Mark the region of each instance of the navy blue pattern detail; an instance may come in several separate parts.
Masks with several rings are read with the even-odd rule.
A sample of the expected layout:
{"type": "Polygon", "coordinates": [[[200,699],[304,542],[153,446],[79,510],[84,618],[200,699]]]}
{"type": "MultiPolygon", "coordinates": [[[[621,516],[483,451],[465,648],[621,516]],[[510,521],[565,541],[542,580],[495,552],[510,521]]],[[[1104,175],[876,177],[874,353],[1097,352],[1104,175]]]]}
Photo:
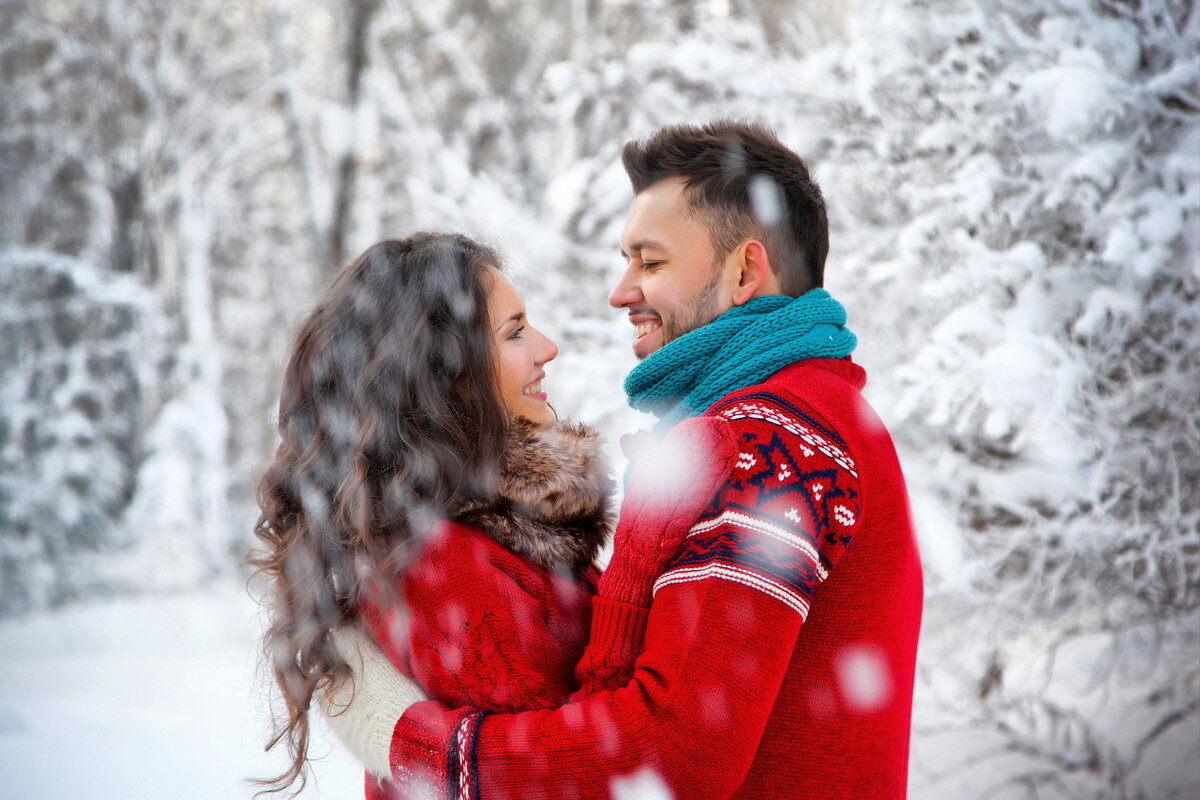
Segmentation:
{"type": "Polygon", "coordinates": [[[490,712],[474,712],[464,716],[457,725],[449,743],[449,751],[447,755],[446,783],[443,789],[443,797],[447,800],[480,800],[480,793],[476,747],[479,728],[483,718],[490,712]]]}
{"type": "MultiPolygon", "coordinates": [[[[667,570],[700,567],[713,563],[720,563],[744,568],[769,578],[791,589],[808,601],[819,579],[816,566],[809,557],[791,545],[765,533],[748,530],[729,524],[722,524],[711,531],[690,537],[685,545],[668,566],[667,570]]],[[[752,509],[743,511],[749,516],[755,515],[752,509]]]]}
{"type": "Polygon", "coordinates": [[[443,789],[443,797],[447,800],[457,800],[460,775],[459,750],[459,733],[460,727],[456,725],[454,733],[450,738],[447,756],[446,774],[446,783],[443,789]]]}
{"type": "Polygon", "coordinates": [[[468,780],[466,800],[480,800],[480,790],[477,754],[477,742],[479,730],[482,722],[488,712],[481,712],[470,716],[466,732],[467,739],[465,745],[466,756],[468,763],[468,780]]]}
{"type": "Polygon", "coordinates": [[[809,413],[793,404],[776,394],[766,391],[751,392],[731,394],[705,412],[705,416],[714,416],[730,406],[747,401],[756,401],[765,403],[775,406],[793,416],[799,421],[812,428],[827,438],[843,450],[848,452],[848,448],[839,434],[809,413]]]}
{"type": "MultiPolygon", "coordinates": [[[[842,486],[844,471],[825,458],[820,459],[832,465],[814,470],[800,471],[799,463],[805,461],[782,438],[777,427],[771,426],[772,433],[768,441],[763,442],[758,434],[751,430],[741,433],[739,444],[742,450],[755,453],[760,460],[748,470],[736,470],[728,485],[740,493],[748,493],[754,496],[756,504],[751,513],[758,517],[770,519],[785,527],[797,529],[819,547],[818,534],[827,544],[849,546],[851,534],[830,517],[836,500],[849,507],[858,509],[859,499],[855,481],[842,486]],[[786,464],[792,473],[786,480],[778,480],[779,469],[786,464]],[[788,515],[794,511],[799,512],[800,519],[788,515]],[[821,486],[819,493],[813,487],[821,486]]],[[[714,517],[718,511],[715,502],[709,510],[714,517]]]]}

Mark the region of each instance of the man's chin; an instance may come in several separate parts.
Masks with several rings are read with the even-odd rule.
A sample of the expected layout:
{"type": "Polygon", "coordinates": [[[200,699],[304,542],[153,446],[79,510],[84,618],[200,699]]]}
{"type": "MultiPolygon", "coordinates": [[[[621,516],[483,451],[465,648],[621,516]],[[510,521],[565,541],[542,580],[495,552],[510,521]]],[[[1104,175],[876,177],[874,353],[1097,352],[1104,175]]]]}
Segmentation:
{"type": "Polygon", "coordinates": [[[638,360],[643,360],[655,352],[662,347],[664,343],[661,330],[660,328],[645,335],[635,340],[632,347],[635,355],[638,360]]]}

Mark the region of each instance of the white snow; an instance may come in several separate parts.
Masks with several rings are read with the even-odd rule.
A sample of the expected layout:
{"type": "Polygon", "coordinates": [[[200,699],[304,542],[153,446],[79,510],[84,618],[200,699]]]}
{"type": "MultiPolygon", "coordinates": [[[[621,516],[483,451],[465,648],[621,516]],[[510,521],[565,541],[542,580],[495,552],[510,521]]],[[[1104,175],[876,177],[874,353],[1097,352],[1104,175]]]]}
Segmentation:
{"type": "Polygon", "coordinates": [[[1048,133],[1057,139],[1070,142],[1083,140],[1106,115],[1113,114],[1114,95],[1117,95],[1118,86],[1110,81],[1108,70],[1099,54],[1089,49],[1078,49],[1064,52],[1058,64],[1032,73],[1026,77],[1024,87],[1037,115],[1044,119],[1048,133]]]}
{"type": "MultiPolygon", "coordinates": [[[[263,753],[268,734],[268,691],[258,658],[259,609],[242,585],[226,582],[209,590],[183,594],[105,600],[0,624],[0,788],[0,800],[57,800],[81,796],[94,800],[231,800],[251,797],[256,789],[245,779],[266,776],[283,764],[282,753],[263,753]]],[[[311,751],[316,778],[300,797],[312,800],[359,800],[362,796],[362,773],[355,763],[318,728],[311,751]]]]}
{"type": "Polygon", "coordinates": [[[894,690],[894,681],[884,653],[875,646],[851,645],[839,654],[835,665],[837,677],[842,693],[851,709],[858,714],[869,715],[886,708],[892,698],[894,690]]]}
{"type": "MultiPolygon", "coordinates": [[[[866,393],[896,439],[911,492],[928,584],[913,741],[913,798],[1190,796],[1200,784],[1196,703],[1196,295],[1200,272],[1199,16],[1178,3],[1098,3],[1091,0],[800,0],[796,4],[573,2],[570,25],[527,4],[384,3],[373,23],[360,103],[345,101],[345,16],[320,3],[199,2],[155,7],[73,1],[14,5],[0,55],[14,70],[2,140],[37,157],[7,159],[0,229],[0,284],[11,290],[42,268],[78,287],[61,304],[0,302],[1,354],[24,348],[0,384],[0,511],[37,529],[0,533],[0,591],[22,611],[74,599],[80,605],[0,622],[0,800],[249,797],[241,778],[278,769],[281,758],[265,755],[267,682],[254,683],[257,611],[238,585],[167,596],[233,567],[233,550],[250,536],[253,478],[271,452],[269,419],[291,328],[328,274],[313,255],[330,231],[340,155],[360,159],[348,250],[422,227],[469,231],[503,249],[534,320],[563,347],[546,380],[559,413],[598,425],[620,470],[616,437],[649,421],[624,407],[619,384],[633,364],[628,321],[605,306],[630,188],[619,162],[621,144],[666,124],[727,116],[762,119],[811,162],[828,202],[833,235],[826,282],[847,307],[870,378],[866,393]],[[106,269],[116,215],[111,189],[139,170],[145,198],[133,232],[157,248],[157,265],[119,276],[106,269]],[[51,316],[123,310],[137,317],[131,330],[56,348],[51,316]],[[88,373],[90,357],[129,356],[133,398],[88,373]],[[1057,768],[1086,741],[1100,756],[1071,773],[1057,768]],[[1141,751],[1138,735],[1180,718],[1141,751]],[[151,593],[141,599],[111,599],[112,586],[151,593]],[[48,62],[27,67],[26,50],[46,49],[48,62]],[[65,232],[81,240],[78,252],[55,238],[65,232]],[[65,370],[44,396],[33,388],[65,370]]],[[[311,797],[361,797],[359,772],[321,738],[311,797]]],[[[869,657],[842,670],[870,704],[869,657]]],[[[769,218],[776,206],[760,185],[760,206],[769,218]]],[[[627,791],[656,792],[653,775],[627,791]]]]}

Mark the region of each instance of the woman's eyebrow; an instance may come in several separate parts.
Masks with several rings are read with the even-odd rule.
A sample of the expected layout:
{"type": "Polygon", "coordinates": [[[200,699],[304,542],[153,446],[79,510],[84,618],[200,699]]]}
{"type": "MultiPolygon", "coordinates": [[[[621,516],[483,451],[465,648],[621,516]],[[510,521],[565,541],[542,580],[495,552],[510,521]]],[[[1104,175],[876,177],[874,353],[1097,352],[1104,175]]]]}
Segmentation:
{"type": "Polygon", "coordinates": [[[498,331],[511,322],[520,322],[525,316],[524,311],[519,311],[509,317],[496,326],[496,330],[498,331]]]}

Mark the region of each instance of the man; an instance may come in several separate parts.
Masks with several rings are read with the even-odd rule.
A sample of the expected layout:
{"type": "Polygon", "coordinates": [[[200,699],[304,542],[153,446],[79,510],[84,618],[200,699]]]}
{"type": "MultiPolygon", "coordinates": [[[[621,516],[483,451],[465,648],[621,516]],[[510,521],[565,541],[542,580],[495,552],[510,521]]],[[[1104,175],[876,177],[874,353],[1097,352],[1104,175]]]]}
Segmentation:
{"type": "MultiPolygon", "coordinates": [[[[609,798],[625,781],[642,780],[676,798],[904,798],[915,658],[922,601],[921,575],[901,473],[890,437],[859,393],[866,374],[847,358],[855,343],[841,306],[820,287],[829,243],[824,202],[803,161],[760,126],[716,121],[705,126],[674,126],[626,147],[622,158],[636,192],[620,242],[627,265],[608,301],[629,313],[640,363],[625,381],[631,404],[660,416],[660,429],[687,428],[698,417],[734,442],[736,457],[699,517],[662,521],[687,529],[683,545],[652,564],[649,580],[617,570],[602,579],[594,611],[593,640],[578,672],[586,693],[560,709],[488,716],[417,702],[392,726],[398,706],[387,706],[373,737],[389,737],[388,760],[393,776],[423,779],[448,796],[468,798],[609,798]],[[621,650],[621,642],[643,642],[635,664],[616,664],[601,649],[621,650]]],[[[641,484],[672,465],[642,463],[630,481],[626,500],[647,503],[641,484]]],[[[374,689],[372,676],[358,675],[364,692],[374,689]]]]}

